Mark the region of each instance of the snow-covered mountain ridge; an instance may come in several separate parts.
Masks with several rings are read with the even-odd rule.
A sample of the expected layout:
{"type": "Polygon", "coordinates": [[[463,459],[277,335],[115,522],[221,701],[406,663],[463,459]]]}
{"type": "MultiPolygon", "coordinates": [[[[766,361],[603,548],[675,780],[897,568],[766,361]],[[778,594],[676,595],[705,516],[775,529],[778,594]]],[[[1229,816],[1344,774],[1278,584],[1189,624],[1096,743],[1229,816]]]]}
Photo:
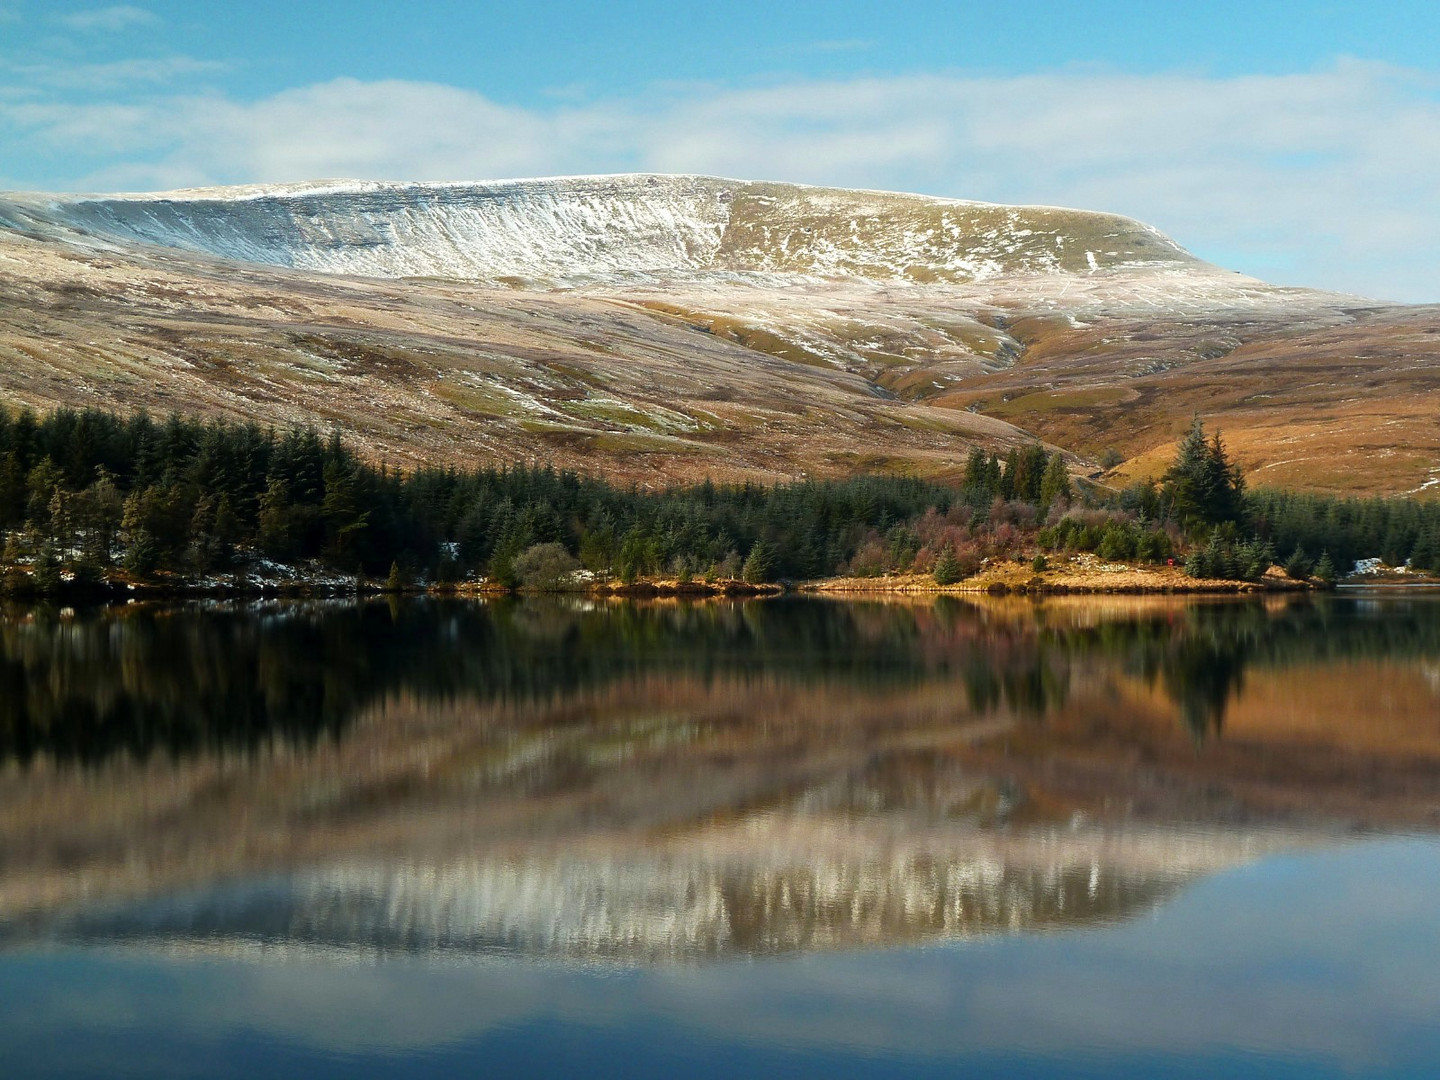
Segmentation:
{"type": "Polygon", "coordinates": [[[444,184],[326,181],[292,185],[200,189],[153,194],[63,196],[26,194],[0,196],[0,224],[47,237],[87,244],[136,242],[224,258],[318,272],[390,278],[569,280],[599,277],[727,272],[926,282],[981,282],[1005,276],[1122,270],[1211,270],[1154,228],[1114,215],[1049,207],[1016,207],[893,193],[843,190],[697,176],[624,175],[444,184]]]}

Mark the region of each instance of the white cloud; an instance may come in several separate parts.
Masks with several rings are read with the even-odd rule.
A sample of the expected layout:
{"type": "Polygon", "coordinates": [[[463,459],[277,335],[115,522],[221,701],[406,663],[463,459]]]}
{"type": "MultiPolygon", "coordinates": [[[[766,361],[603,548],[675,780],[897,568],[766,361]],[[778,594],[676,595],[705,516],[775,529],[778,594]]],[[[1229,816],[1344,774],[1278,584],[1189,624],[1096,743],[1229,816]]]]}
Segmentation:
{"type": "MultiPolygon", "coordinates": [[[[39,88],[93,91],[101,91],[145,85],[158,86],[177,82],[194,77],[225,72],[230,68],[222,62],[197,60],[183,55],[139,60],[125,60],[101,63],[64,65],[50,63],[28,64],[6,64],[0,60],[0,73],[23,80],[26,95],[31,95],[39,88]]],[[[8,89],[22,89],[0,87],[0,96],[8,89]]]]}
{"type": "Polygon", "coordinates": [[[1440,268],[1431,255],[1440,245],[1440,108],[1431,76],[1375,64],[1347,62],[1312,74],[1219,79],[1188,75],[1141,76],[1083,72],[1017,77],[920,76],[791,83],[764,88],[680,87],[657,89],[648,99],[557,103],[534,109],[501,105],[471,91],[426,83],[340,79],[246,103],[219,96],[171,96],[134,105],[0,104],[0,137],[8,126],[20,141],[79,161],[75,181],[89,189],[332,177],[450,179],[629,170],[681,171],[908,190],[1008,202],[1039,202],[1117,211],[1152,222],[1201,254],[1271,279],[1399,298],[1440,298],[1440,268]]]}
{"type": "Polygon", "coordinates": [[[159,18],[147,10],[131,5],[115,5],[73,13],[58,17],[59,22],[72,29],[87,32],[118,32],[137,26],[158,24],[159,18]]]}

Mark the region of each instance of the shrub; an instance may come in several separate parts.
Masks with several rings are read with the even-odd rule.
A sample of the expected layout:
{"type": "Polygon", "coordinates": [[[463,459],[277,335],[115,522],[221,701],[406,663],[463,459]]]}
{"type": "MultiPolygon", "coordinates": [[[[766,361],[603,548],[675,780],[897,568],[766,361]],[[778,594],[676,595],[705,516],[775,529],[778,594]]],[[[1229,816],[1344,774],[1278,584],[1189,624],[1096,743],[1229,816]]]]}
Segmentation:
{"type": "Polygon", "coordinates": [[[1108,560],[1127,560],[1133,558],[1136,552],[1136,539],[1132,526],[1118,522],[1111,522],[1105,527],[1096,550],[1100,558],[1108,560]]]}
{"type": "Polygon", "coordinates": [[[1155,562],[1161,562],[1173,556],[1173,544],[1169,535],[1163,529],[1157,528],[1144,531],[1139,537],[1136,548],[1136,557],[1142,561],[1155,562]]]}
{"type": "Polygon", "coordinates": [[[515,558],[512,569],[514,576],[524,587],[544,591],[558,591],[572,581],[574,572],[580,568],[580,562],[559,543],[549,542],[531,546],[515,558]]]}
{"type": "Polygon", "coordinates": [[[732,549],[727,552],[725,557],[715,568],[716,577],[721,580],[733,580],[739,575],[741,567],[741,561],[737,551],[732,549]]]}
{"type": "Polygon", "coordinates": [[[957,583],[965,576],[960,562],[951,548],[947,546],[936,559],[933,572],[934,579],[938,585],[945,586],[957,583]]]}
{"type": "Polygon", "coordinates": [[[890,569],[890,553],[888,547],[876,537],[872,537],[861,543],[850,561],[850,574],[859,577],[872,577],[879,576],[890,569]]]}
{"type": "Polygon", "coordinates": [[[1258,581],[1274,562],[1274,553],[1270,545],[1257,540],[1235,541],[1223,538],[1218,533],[1212,536],[1206,546],[1191,553],[1185,564],[1185,571],[1190,577],[1248,581],[1258,581]]]}
{"type": "Polygon", "coordinates": [[[1294,552],[1287,558],[1283,568],[1288,577],[1298,580],[1305,580],[1310,577],[1314,569],[1314,563],[1305,553],[1301,547],[1297,546],[1294,552]]]}

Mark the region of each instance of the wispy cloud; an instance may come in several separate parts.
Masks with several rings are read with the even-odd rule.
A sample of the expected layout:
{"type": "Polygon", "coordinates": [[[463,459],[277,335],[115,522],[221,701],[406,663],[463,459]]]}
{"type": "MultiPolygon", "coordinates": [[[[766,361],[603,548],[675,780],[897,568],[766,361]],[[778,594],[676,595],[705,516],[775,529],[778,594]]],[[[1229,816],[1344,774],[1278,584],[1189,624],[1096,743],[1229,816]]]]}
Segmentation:
{"type": "Polygon", "coordinates": [[[58,16],[57,21],[72,29],[85,32],[119,32],[133,27],[157,24],[161,20],[150,11],[131,5],[115,5],[58,16]]]}
{"type": "Polygon", "coordinates": [[[91,64],[6,64],[0,61],[0,74],[21,79],[31,94],[39,87],[70,90],[105,91],[138,86],[164,86],[195,77],[219,74],[230,70],[229,65],[214,61],[204,61],[182,56],[141,59],[91,64]]]}
{"type": "Polygon", "coordinates": [[[143,187],[330,177],[447,179],[626,170],[680,171],[919,191],[967,198],[1080,206],[1129,214],[1154,223],[1202,255],[1272,279],[1399,298],[1440,298],[1440,218],[1432,212],[1440,196],[1440,107],[1431,76],[1371,63],[1345,62],[1312,74],[1218,79],[1186,75],[1137,76],[1088,72],[1015,77],[926,76],[798,82],[759,88],[670,87],[642,100],[556,102],[541,108],[506,107],[465,89],[416,82],[337,80],[246,102],[220,96],[170,96],[131,105],[0,104],[0,137],[12,131],[12,160],[27,141],[75,161],[77,187],[143,187]]]}

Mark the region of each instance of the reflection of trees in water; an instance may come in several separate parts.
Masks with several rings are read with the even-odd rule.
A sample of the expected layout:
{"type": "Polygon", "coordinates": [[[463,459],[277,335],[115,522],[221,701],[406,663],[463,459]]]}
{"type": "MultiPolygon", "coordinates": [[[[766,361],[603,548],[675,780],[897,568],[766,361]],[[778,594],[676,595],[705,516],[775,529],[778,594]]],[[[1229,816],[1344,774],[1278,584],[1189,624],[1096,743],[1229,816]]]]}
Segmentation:
{"type": "Polygon", "coordinates": [[[1160,677],[1168,692],[1178,705],[1184,722],[1198,742],[1220,733],[1229,699],[1241,690],[1248,650],[1232,642],[1220,642],[1209,635],[1184,637],[1161,658],[1160,677]]]}
{"type": "Polygon", "coordinates": [[[360,644],[364,614],[354,611],[322,619],[212,613],[199,620],[194,613],[122,612],[113,617],[64,619],[43,608],[24,622],[0,621],[0,753],[26,761],[41,751],[65,760],[98,761],[120,752],[144,754],[160,749],[176,754],[212,746],[251,747],[273,739],[306,742],[337,732],[387,675],[384,656],[372,656],[360,644]]]}
{"type": "Polygon", "coordinates": [[[254,748],[276,739],[302,744],[337,735],[366,706],[399,692],[442,700],[463,696],[491,702],[550,699],[594,686],[666,673],[707,680],[732,676],[778,677],[801,685],[838,682],[876,691],[959,674],[975,707],[986,710],[1005,702],[1040,710],[1062,692],[1060,674],[1043,666],[1031,636],[1021,631],[989,634],[967,606],[930,614],[892,605],[808,603],[600,605],[562,601],[506,601],[492,604],[436,603],[293,604],[251,609],[241,607],[127,608],[63,618],[51,607],[0,617],[0,756],[26,761],[41,753],[91,763],[119,754],[254,748]]]}
{"type": "Polygon", "coordinates": [[[1194,606],[1147,621],[1138,620],[1107,625],[1100,634],[1103,654],[1122,657],[1128,669],[1151,682],[1158,682],[1178,708],[1181,720],[1199,743],[1220,734],[1229,700],[1243,688],[1245,670],[1279,622],[1262,604],[1227,603],[1194,606]]]}
{"type": "Polygon", "coordinates": [[[1207,602],[1132,614],[1083,629],[1047,629],[1041,632],[1048,645],[1070,657],[1072,663],[1120,661],[1128,671],[1161,685],[1179,709],[1180,718],[1198,741],[1220,735],[1229,702],[1243,690],[1245,672],[1253,666],[1273,667],[1357,660],[1440,655],[1440,604],[1422,601],[1394,602],[1379,606],[1345,598],[1303,598],[1275,606],[1262,600],[1207,602]]]}
{"type": "Polygon", "coordinates": [[[303,743],[338,735],[362,709],[392,694],[499,701],[551,699],[617,681],[671,674],[701,679],[763,676],[799,685],[837,683],[875,691],[939,680],[953,682],[974,711],[1042,716],[1065,702],[1074,671],[1113,662],[1164,687],[1198,738],[1217,732],[1249,665],[1440,654],[1440,605],[1417,602],[1368,610],[1362,601],[1318,599],[1276,607],[1247,602],[1133,609],[1087,627],[1051,626],[1044,617],[998,618],[981,605],[944,598],[930,606],[810,601],[652,605],[572,602],[291,604],[262,607],[125,608],[62,619],[52,608],[0,615],[0,757],[28,760],[40,753],[92,763],[114,755],[252,748],[274,740],[303,743]]]}

